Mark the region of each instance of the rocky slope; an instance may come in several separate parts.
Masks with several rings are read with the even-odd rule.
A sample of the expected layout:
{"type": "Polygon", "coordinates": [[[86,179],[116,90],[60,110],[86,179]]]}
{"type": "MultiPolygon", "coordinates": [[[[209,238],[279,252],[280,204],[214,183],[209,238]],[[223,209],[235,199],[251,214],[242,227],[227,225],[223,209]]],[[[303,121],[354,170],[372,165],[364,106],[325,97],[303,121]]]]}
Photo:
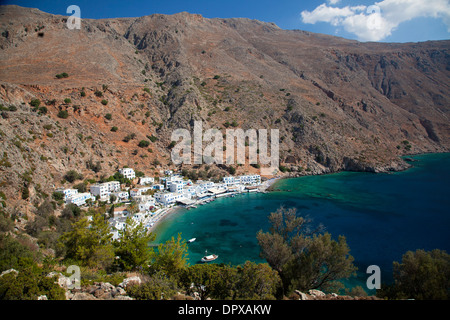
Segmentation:
{"type": "MultiPolygon", "coordinates": [[[[450,146],[449,98],[450,94],[450,41],[399,44],[365,43],[295,30],[282,30],[273,24],[246,19],[208,19],[189,13],[100,20],[82,19],[81,30],[69,30],[66,25],[67,17],[48,14],[35,9],[12,6],[0,6],[0,103],[2,107],[0,123],[0,155],[1,187],[8,201],[19,199],[14,205],[25,211],[19,190],[28,187],[30,194],[25,203],[38,203],[60,183],[65,172],[74,168],[89,179],[112,174],[126,164],[149,175],[159,174],[161,169],[171,167],[169,146],[172,131],[177,128],[192,128],[194,121],[202,120],[204,129],[217,128],[225,132],[225,121],[244,129],[279,128],[281,164],[303,174],[352,170],[377,172],[402,169],[408,166],[398,156],[412,153],[448,151],[450,146]],[[101,171],[93,172],[87,164],[101,162],[101,171]],[[140,140],[150,141],[149,147],[138,147],[140,140]],[[68,77],[56,76],[67,72],[68,77]]],[[[247,164],[236,168],[239,172],[259,172],[247,164]]],[[[223,167],[209,169],[218,175],[227,173],[223,167]]]]}

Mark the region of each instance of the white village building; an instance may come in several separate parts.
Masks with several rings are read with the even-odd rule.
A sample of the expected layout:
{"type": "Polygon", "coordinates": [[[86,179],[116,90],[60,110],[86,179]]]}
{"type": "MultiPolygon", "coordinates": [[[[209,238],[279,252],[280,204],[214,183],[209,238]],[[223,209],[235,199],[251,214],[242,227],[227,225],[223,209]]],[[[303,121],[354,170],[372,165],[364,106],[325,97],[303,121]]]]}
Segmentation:
{"type": "Polygon", "coordinates": [[[152,177],[140,177],[139,182],[140,185],[149,185],[154,183],[154,178],[152,177]]]}
{"type": "Polygon", "coordinates": [[[91,199],[95,200],[95,198],[90,194],[92,193],[78,193],[74,195],[73,195],[67,199],[65,203],[68,204],[74,204],[77,206],[81,206],[86,204],[86,200],[91,199]]]}
{"type": "Polygon", "coordinates": [[[134,179],[136,177],[135,172],[132,168],[121,168],[123,169],[119,169],[119,173],[123,175],[125,178],[130,179],[134,179]]]}
{"type": "Polygon", "coordinates": [[[69,189],[59,188],[54,191],[60,193],[64,194],[64,201],[68,201],[66,200],[74,195],[78,194],[78,190],[76,189],[69,189]]]}

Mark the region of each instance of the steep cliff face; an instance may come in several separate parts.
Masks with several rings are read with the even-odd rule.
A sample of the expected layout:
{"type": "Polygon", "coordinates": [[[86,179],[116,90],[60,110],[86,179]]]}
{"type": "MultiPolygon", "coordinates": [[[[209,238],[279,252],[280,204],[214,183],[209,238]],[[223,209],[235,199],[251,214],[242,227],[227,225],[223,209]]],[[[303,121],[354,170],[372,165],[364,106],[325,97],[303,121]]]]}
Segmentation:
{"type": "MultiPolygon", "coordinates": [[[[450,146],[449,98],[450,70],[449,41],[403,44],[365,43],[295,30],[282,30],[273,24],[246,19],[207,19],[197,15],[182,13],[169,16],[158,14],[136,18],[94,20],[82,19],[81,30],[69,30],[65,24],[67,17],[51,15],[38,10],[13,6],[2,6],[0,10],[0,102],[3,106],[0,130],[2,183],[11,199],[31,177],[30,201],[39,200],[40,192],[60,183],[65,172],[73,168],[92,178],[111,174],[120,166],[127,165],[151,175],[170,163],[171,132],[178,127],[192,129],[194,121],[203,121],[203,128],[217,128],[225,132],[224,122],[234,122],[242,129],[279,128],[281,163],[295,171],[300,168],[316,173],[344,170],[382,171],[405,168],[397,156],[411,153],[448,151],[450,146]],[[101,162],[101,172],[94,172],[85,165],[88,161],[101,162]],[[138,147],[140,140],[150,141],[149,147],[138,147]],[[39,106],[29,104],[34,99],[41,101],[39,106]],[[69,77],[55,76],[66,72],[69,77]]],[[[237,171],[259,171],[246,164],[237,171]]],[[[218,167],[217,174],[226,172],[218,167]]]]}

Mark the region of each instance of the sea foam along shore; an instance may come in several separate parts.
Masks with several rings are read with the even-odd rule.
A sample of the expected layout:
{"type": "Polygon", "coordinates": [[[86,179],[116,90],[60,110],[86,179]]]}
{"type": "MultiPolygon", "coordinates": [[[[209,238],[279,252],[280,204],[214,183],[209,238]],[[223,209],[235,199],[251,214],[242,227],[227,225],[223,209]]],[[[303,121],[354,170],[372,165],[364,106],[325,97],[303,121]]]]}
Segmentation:
{"type": "MultiPolygon", "coordinates": [[[[153,232],[155,231],[158,225],[170,215],[179,211],[184,208],[177,206],[173,206],[175,207],[166,208],[162,209],[153,216],[151,220],[151,225],[148,229],[148,231],[153,232]]],[[[258,189],[259,189],[260,192],[267,192],[267,191],[271,185],[272,185],[282,177],[274,177],[263,182],[258,189]]]]}

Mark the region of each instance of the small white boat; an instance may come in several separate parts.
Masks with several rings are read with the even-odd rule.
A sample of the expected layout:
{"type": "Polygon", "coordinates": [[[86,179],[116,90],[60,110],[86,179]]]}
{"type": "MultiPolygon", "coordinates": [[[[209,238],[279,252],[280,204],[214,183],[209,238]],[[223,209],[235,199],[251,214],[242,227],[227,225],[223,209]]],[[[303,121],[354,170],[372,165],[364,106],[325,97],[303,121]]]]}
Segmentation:
{"type": "Polygon", "coordinates": [[[213,255],[208,255],[203,257],[201,260],[203,262],[208,262],[216,260],[218,257],[218,255],[212,254],[213,255]]]}
{"type": "Polygon", "coordinates": [[[197,238],[193,238],[191,239],[190,239],[186,242],[190,243],[194,242],[196,239],[197,238]]]}

